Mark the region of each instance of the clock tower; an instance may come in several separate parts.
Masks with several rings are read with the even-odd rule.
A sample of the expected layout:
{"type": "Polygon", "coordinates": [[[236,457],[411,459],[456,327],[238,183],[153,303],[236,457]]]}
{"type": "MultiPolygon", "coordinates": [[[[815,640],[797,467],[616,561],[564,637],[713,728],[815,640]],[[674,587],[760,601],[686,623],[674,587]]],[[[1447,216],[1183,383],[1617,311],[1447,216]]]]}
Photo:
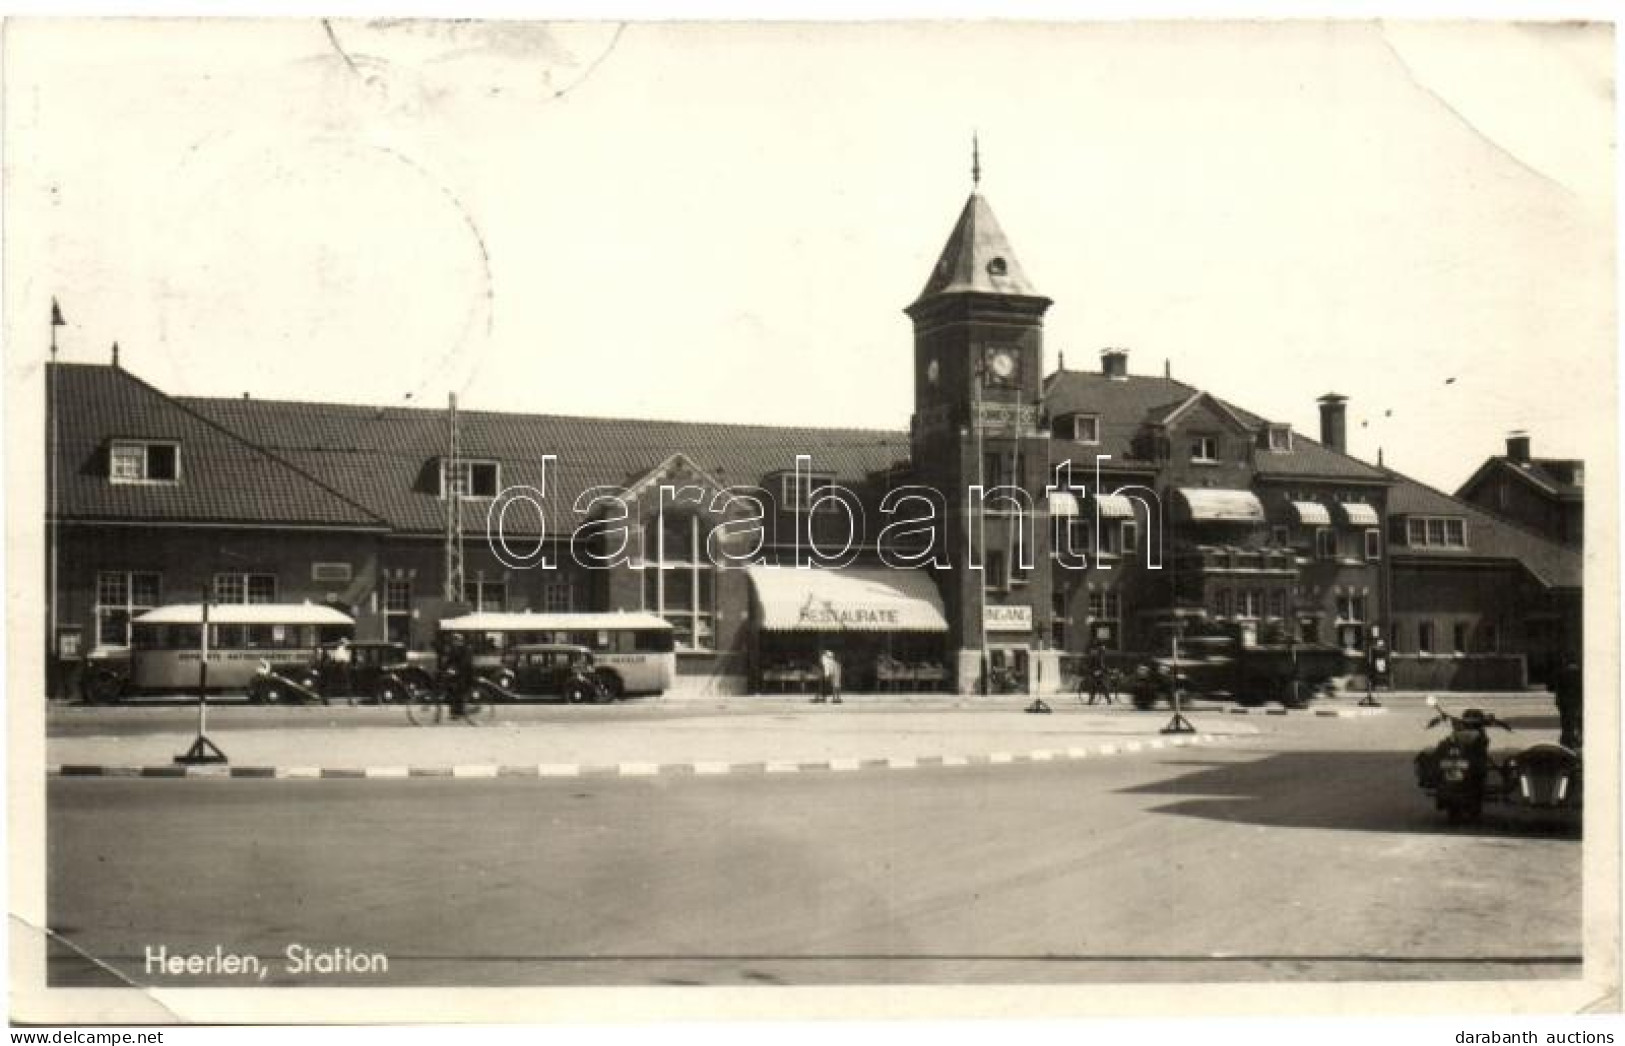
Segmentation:
{"type": "Polygon", "coordinates": [[[987,679],[1023,681],[1027,690],[1052,690],[1059,682],[1058,652],[1050,648],[1052,608],[1049,519],[1044,495],[1048,465],[1048,435],[1041,427],[1043,318],[1052,301],[1033,289],[984,197],[973,189],[920,296],[905,310],[914,323],[915,407],[910,429],[914,481],[941,490],[948,509],[942,551],[950,567],[937,573],[949,624],[959,692],[980,693],[987,679]],[[1033,509],[1024,519],[1003,497],[970,498],[973,486],[990,492],[1005,485],[1024,489],[1033,509]]]}

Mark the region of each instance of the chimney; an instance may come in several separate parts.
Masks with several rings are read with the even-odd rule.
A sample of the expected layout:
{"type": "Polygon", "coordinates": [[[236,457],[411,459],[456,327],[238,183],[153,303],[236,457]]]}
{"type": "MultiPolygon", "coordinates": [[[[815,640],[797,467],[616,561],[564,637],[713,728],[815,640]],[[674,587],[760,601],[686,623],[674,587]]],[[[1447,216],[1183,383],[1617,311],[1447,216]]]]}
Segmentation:
{"type": "Polygon", "coordinates": [[[1065,361],[1064,350],[1058,350],[1058,359],[1057,370],[1064,371],[1065,369],[1065,361]]]}
{"type": "Polygon", "coordinates": [[[1530,436],[1522,430],[1509,433],[1506,440],[1506,456],[1512,463],[1528,463],[1530,459],[1531,441],[1530,436]]]}
{"type": "Polygon", "coordinates": [[[1171,359],[1165,357],[1165,362],[1164,375],[1165,379],[1171,380],[1171,359]]]}
{"type": "Polygon", "coordinates": [[[1345,429],[1345,405],[1348,398],[1335,393],[1329,393],[1317,399],[1320,406],[1320,441],[1326,446],[1340,453],[1347,453],[1345,429]]]}
{"type": "Polygon", "coordinates": [[[1119,348],[1109,348],[1101,352],[1102,364],[1102,373],[1111,380],[1127,380],[1127,362],[1128,350],[1119,348]]]}

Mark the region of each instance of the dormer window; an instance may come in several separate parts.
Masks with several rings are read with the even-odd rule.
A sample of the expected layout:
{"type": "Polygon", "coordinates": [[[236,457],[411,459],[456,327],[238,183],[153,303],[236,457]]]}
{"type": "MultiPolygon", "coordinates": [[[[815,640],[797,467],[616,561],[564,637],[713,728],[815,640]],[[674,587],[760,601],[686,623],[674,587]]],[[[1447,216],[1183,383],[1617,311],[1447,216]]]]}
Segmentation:
{"type": "Polygon", "coordinates": [[[1272,425],[1268,426],[1268,449],[1273,452],[1290,452],[1292,448],[1292,435],[1290,427],[1286,425],[1272,425]]]}
{"type": "Polygon", "coordinates": [[[440,461],[440,497],[444,498],[449,494],[466,499],[478,499],[495,498],[500,490],[500,464],[494,461],[461,459],[457,462],[455,471],[451,469],[452,463],[444,458],[440,461]]]}
{"type": "Polygon", "coordinates": [[[1190,445],[1190,459],[1193,463],[1216,464],[1219,460],[1219,452],[1218,437],[1209,435],[1201,435],[1193,438],[1190,445]]]}
{"type": "Polygon", "coordinates": [[[1100,419],[1098,414],[1070,414],[1056,417],[1053,428],[1053,434],[1055,438],[1093,445],[1100,443],[1100,419]]]}
{"type": "Polygon", "coordinates": [[[1411,516],[1406,521],[1407,544],[1412,547],[1429,547],[1466,548],[1464,519],[1457,517],[1433,517],[1411,516]]]}
{"type": "Polygon", "coordinates": [[[116,440],[110,445],[109,464],[109,480],[115,484],[174,484],[180,481],[179,443],[172,441],[116,440]]]}
{"type": "Polygon", "coordinates": [[[819,499],[835,483],[831,475],[784,473],[780,477],[780,503],[784,511],[799,513],[810,511],[821,514],[841,511],[836,495],[832,493],[819,499]]]}

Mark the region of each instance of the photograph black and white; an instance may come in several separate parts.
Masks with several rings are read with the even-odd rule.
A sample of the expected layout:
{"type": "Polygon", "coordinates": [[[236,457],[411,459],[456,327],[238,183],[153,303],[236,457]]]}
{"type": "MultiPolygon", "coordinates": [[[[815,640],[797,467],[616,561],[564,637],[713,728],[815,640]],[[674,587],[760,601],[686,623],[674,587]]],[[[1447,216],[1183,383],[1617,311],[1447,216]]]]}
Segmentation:
{"type": "Polygon", "coordinates": [[[1615,27],[1588,21],[575,22],[346,18],[28,18],[4,25],[4,233],[13,1019],[141,1022],[551,1019],[582,1012],[929,1016],[1475,1012],[1568,1014],[1619,1008],[1615,27]],[[535,1008],[454,990],[548,989],[535,1008]]]}

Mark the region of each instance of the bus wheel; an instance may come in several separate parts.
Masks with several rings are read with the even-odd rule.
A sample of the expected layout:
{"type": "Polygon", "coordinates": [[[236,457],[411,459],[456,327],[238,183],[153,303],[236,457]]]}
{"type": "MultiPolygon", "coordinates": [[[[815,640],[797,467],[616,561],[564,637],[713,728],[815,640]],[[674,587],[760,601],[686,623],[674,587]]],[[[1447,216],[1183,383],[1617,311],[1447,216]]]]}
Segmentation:
{"type": "Polygon", "coordinates": [[[620,700],[624,695],[624,686],[621,679],[616,673],[605,669],[595,673],[595,677],[607,699],[611,701],[620,700]]]}
{"type": "Polygon", "coordinates": [[[118,698],[122,689],[122,679],[115,673],[105,670],[97,670],[86,677],[82,690],[82,698],[90,703],[97,704],[114,703],[118,698]]]}

